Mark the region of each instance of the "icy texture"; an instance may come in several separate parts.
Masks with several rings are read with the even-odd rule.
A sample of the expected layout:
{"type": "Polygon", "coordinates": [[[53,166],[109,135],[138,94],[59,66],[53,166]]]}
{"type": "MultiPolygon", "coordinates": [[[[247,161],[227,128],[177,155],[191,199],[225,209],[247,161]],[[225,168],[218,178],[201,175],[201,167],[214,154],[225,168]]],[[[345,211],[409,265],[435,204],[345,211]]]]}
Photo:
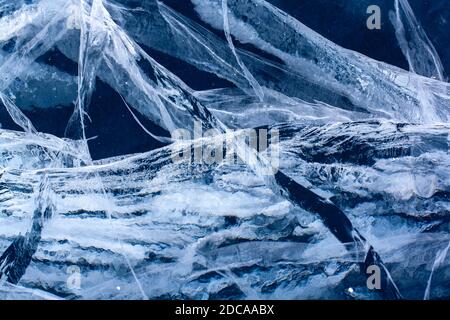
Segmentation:
{"type": "Polygon", "coordinates": [[[402,50],[407,59],[411,71],[428,77],[436,78],[440,80],[444,79],[444,73],[442,63],[433,45],[416,19],[412,10],[407,0],[395,0],[395,18],[393,15],[391,18],[396,29],[396,34],[402,50]],[[407,38],[410,38],[409,42],[407,38]]]}
{"type": "Polygon", "coordinates": [[[406,0],[397,0],[391,17],[399,47],[407,59],[410,72],[338,46],[268,2],[261,0],[191,0],[195,16],[170,6],[171,1],[37,0],[33,1],[0,1],[0,192],[0,297],[35,299],[227,299],[231,298],[258,299],[345,299],[450,298],[449,284],[450,167],[449,146],[450,90],[439,55],[406,0]],[[164,147],[99,160],[91,156],[95,138],[87,134],[94,125],[89,114],[96,112],[100,81],[116,95],[136,126],[164,147]],[[238,163],[198,164],[172,161],[173,151],[205,143],[213,146],[229,128],[243,129],[260,127],[280,131],[280,144],[258,153],[238,138],[230,144],[242,161],[238,163]],[[168,57],[221,79],[229,86],[198,91],[160,62],[168,57]],[[35,115],[44,112],[58,113],[71,108],[61,136],[38,129],[43,120],[35,115]],[[166,133],[182,127],[193,132],[195,120],[205,129],[215,129],[218,135],[197,140],[175,141],[166,133]],[[365,269],[374,263],[382,269],[382,290],[367,290],[365,269]],[[273,148],[280,149],[280,170],[267,175],[273,168],[268,155],[273,148]],[[70,268],[77,266],[80,273],[80,288],[69,286],[70,268]]]}

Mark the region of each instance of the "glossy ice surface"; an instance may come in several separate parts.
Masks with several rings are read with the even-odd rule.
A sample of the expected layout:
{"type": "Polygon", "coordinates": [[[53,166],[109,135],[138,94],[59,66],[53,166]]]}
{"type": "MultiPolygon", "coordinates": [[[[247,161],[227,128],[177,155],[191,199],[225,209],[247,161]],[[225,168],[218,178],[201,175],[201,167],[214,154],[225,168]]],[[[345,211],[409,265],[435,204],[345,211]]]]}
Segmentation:
{"type": "Polygon", "coordinates": [[[351,1],[176,0],[0,0],[0,299],[398,299],[450,299],[450,214],[450,84],[446,81],[450,70],[449,32],[450,8],[445,0],[425,4],[420,1],[351,1]],[[279,132],[279,142],[258,153],[239,138],[230,144],[240,161],[208,164],[173,160],[174,151],[217,144],[229,129],[262,128],[279,132]],[[170,135],[178,128],[194,134],[196,122],[217,135],[188,141],[173,140],[170,135]],[[366,30],[367,7],[375,3],[383,9],[381,30],[366,30]],[[373,264],[381,268],[381,290],[367,288],[367,268],[373,264]],[[266,174],[273,166],[268,155],[276,150],[279,157],[275,174],[266,174]]]}

